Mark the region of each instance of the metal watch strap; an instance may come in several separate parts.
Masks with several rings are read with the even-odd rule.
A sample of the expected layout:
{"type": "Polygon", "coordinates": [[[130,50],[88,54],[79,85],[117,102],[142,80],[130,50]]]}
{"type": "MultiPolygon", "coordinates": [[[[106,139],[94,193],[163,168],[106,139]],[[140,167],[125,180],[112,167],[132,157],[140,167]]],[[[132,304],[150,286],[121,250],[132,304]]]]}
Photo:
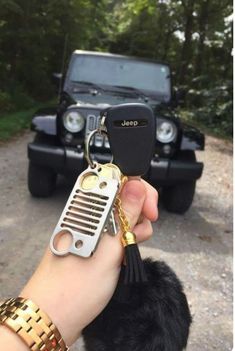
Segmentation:
{"type": "Polygon", "coordinates": [[[12,298],[0,303],[0,324],[7,326],[13,331],[18,334],[21,338],[32,351],[67,351],[69,350],[56,327],[47,315],[34,303],[31,300],[20,297],[12,298]]]}

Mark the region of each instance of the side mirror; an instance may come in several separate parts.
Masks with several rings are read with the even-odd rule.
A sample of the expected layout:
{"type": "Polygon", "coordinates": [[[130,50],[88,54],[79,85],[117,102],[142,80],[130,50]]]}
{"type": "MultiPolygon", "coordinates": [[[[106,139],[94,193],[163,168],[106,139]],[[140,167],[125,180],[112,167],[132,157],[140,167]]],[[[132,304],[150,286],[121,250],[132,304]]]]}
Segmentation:
{"type": "Polygon", "coordinates": [[[59,81],[61,80],[63,76],[62,73],[53,73],[53,75],[52,75],[54,79],[54,80],[59,81]]]}
{"type": "Polygon", "coordinates": [[[184,103],[187,93],[186,89],[184,88],[178,88],[173,90],[172,99],[172,106],[175,107],[182,106],[184,103]]]}
{"type": "Polygon", "coordinates": [[[59,96],[61,92],[62,86],[63,82],[62,84],[63,74],[61,73],[53,73],[52,76],[52,81],[56,89],[56,93],[58,93],[58,97],[59,96]]]}

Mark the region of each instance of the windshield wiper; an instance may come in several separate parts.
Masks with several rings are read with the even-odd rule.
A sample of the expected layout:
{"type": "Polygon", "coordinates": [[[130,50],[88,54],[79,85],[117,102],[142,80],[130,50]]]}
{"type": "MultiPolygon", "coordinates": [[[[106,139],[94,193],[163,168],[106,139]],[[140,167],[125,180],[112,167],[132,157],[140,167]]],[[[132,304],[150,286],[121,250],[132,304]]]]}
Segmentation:
{"type": "Polygon", "coordinates": [[[95,83],[87,81],[71,81],[72,83],[84,85],[88,86],[92,88],[104,91],[104,89],[99,85],[95,83]]]}
{"type": "Polygon", "coordinates": [[[140,97],[145,98],[143,99],[147,102],[149,100],[149,96],[147,96],[144,92],[139,89],[133,87],[118,85],[114,85],[115,88],[120,88],[118,89],[126,90],[130,92],[132,92],[139,96],[140,97]]]}

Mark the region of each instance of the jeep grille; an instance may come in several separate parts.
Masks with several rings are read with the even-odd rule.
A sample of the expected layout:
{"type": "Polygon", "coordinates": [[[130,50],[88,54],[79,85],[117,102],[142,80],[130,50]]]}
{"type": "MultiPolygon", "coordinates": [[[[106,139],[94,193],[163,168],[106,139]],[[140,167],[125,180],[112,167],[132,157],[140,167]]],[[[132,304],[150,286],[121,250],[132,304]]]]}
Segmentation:
{"type": "MultiPolygon", "coordinates": [[[[100,116],[96,116],[96,115],[91,114],[87,116],[86,125],[86,139],[90,133],[90,132],[99,127],[100,120],[100,116]]],[[[104,148],[108,149],[110,146],[107,137],[102,136],[97,134],[93,139],[90,144],[98,148],[104,148]]]]}

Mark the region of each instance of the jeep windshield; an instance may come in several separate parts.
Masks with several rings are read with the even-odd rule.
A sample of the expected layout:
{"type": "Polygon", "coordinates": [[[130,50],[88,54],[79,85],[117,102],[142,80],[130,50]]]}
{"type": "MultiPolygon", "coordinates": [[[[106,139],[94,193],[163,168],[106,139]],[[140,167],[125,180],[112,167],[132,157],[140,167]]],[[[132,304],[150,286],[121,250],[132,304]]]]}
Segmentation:
{"type": "Polygon", "coordinates": [[[96,88],[98,87],[102,90],[108,91],[117,94],[125,93],[130,94],[134,94],[143,97],[149,97],[160,102],[169,102],[171,98],[171,93],[170,70],[168,66],[164,64],[138,60],[123,57],[113,56],[92,55],[82,54],[75,54],[73,58],[67,78],[73,83],[81,84],[96,88]]]}

